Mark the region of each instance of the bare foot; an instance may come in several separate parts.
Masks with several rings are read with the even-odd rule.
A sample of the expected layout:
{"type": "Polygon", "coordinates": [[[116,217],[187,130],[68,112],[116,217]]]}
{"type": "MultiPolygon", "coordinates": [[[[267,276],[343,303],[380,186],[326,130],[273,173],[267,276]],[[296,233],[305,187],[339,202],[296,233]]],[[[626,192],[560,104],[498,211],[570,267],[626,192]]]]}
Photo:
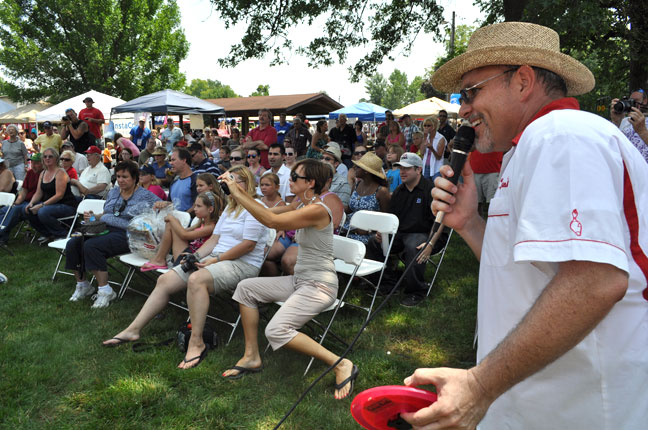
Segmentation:
{"type": "MultiPolygon", "coordinates": [[[[236,366],[249,369],[260,369],[262,366],[262,361],[259,355],[255,357],[251,357],[243,356],[236,364],[236,366]]],[[[223,372],[222,376],[226,378],[230,378],[235,379],[235,377],[241,373],[241,371],[231,368],[223,372]]]]}
{"type": "MultiPolygon", "coordinates": [[[[354,370],[354,366],[352,362],[347,359],[343,359],[336,367],[334,370],[336,375],[336,385],[343,383],[346,379],[351,377],[354,370]]],[[[353,380],[351,380],[340,388],[336,388],[334,397],[337,399],[342,399],[348,396],[351,390],[353,380]]]]}
{"type": "Polygon", "coordinates": [[[124,330],[111,339],[106,340],[101,343],[105,346],[116,346],[124,343],[136,341],[140,339],[139,333],[135,332],[131,332],[127,330],[124,330]]]}
{"type": "Polygon", "coordinates": [[[187,352],[183,361],[179,363],[177,367],[181,369],[189,369],[197,366],[201,362],[205,355],[207,346],[201,342],[201,344],[194,345],[190,343],[188,347],[187,352]]]}

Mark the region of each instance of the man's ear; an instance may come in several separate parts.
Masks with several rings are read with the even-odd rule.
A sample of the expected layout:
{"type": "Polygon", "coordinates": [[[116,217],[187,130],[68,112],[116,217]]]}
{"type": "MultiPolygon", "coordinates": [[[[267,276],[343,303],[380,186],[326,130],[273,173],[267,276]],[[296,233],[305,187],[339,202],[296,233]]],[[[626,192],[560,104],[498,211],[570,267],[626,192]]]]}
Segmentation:
{"type": "Polygon", "coordinates": [[[531,94],[534,90],[535,86],[539,84],[537,77],[533,68],[527,65],[522,65],[524,66],[520,66],[518,70],[514,72],[513,71],[514,75],[511,80],[511,84],[514,90],[519,93],[522,98],[522,101],[525,101],[531,94]]]}

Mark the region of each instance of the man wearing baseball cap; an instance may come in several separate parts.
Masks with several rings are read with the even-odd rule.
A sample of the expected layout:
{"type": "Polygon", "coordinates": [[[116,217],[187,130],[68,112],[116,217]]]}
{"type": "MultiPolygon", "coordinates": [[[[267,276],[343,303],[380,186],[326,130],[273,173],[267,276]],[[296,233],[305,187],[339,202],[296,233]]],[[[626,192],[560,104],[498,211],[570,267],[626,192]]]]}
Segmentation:
{"type": "Polygon", "coordinates": [[[100,199],[104,198],[110,189],[111,181],[111,176],[109,171],[101,161],[102,157],[102,151],[96,146],[90,146],[86,152],[89,165],[81,174],[78,180],[72,179],[69,183],[77,188],[78,192],[73,188],[74,194],[80,199],[79,194],[87,198],[100,199]]]}
{"type": "Polygon", "coordinates": [[[134,127],[130,130],[130,140],[142,151],[147,147],[147,143],[151,137],[151,131],[146,125],[146,116],[141,116],[139,119],[138,125],[134,127]]]}
{"type": "Polygon", "coordinates": [[[44,133],[38,136],[34,142],[35,149],[41,152],[47,148],[51,148],[56,149],[57,152],[61,152],[62,143],[62,139],[60,135],[54,133],[53,131],[51,122],[45,121],[43,124],[44,133]]]}
{"type": "Polygon", "coordinates": [[[96,139],[98,145],[102,135],[102,127],[105,122],[104,114],[98,109],[93,106],[94,102],[91,97],[86,97],[82,102],[87,106],[80,110],[78,115],[79,119],[85,121],[88,125],[89,131],[94,135],[96,139]]]}
{"type": "Polygon", "coordinates": [[[580,111],[577,100],[567,97],[586,93],[594,87],[594,76],[583,64],[560,52],[558,33],[548,28],[530,23],[506,22],[481,28],[472,35],[465,53],[443,64],[431,78],[437,91],[461,93],[460,116],[472,123],[476,134],[476,148],[483,153],[494,151],[505,152],[497,191],[491,201],[487,223],[478,215],[476,191],[469,162],[459,173],[444,165],[440,171],[444,177],[462,174],[465,182],[457,187],[442,176],[435,181],[433,212],[445,211],[444,224],[458,232],[480,260],[477,365],[469,369],[419,369],[404,381],[407,386],[434,384],[439,397],[431,406],[400,416],[418,428],[474,428],[481,420],[480,429],[644,429],[648,420],[648,320],[648,164],[615,125],[596,115],[580,111]]]}

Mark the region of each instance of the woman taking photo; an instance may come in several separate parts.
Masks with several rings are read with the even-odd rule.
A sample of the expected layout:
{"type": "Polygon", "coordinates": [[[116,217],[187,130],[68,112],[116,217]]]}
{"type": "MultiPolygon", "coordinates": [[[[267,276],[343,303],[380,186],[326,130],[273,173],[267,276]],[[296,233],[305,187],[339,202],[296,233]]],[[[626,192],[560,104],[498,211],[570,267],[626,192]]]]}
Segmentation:
{"type": "Polygon", "coordinates": [[[313,134],[311,142],[306,154],[306,158],[321,159],[323,151],[324,146],[329,142],[329,138],[326,132],[328,129],[328,122],[324,120],[321,120],[316,123],[316,132],[313,134]]]}
{"type": "Polygon", "coordinates": [[[94,214],[88,212],[84,213],[84,220],[88,222],[93,216],[106,224],[109,233],[88,238],[75,237],[68,241],[66,248],[66,269],[74,271],[77,282],[75,291],[69,301],[77,301],[94,293],[94,289],[87,279],[86,272],[92,272],[97,281],[98,292],[93,298],[94,302],[91,308],[101,308],[109,306],[110,302],[116,298],[116,294],[108,284],[107,259],[114,256],[130,252],[126,230],[131,219],[140,213],[143,209],[151,207],[160,198],[138,186],[139,174],[138,166],[132,162],[121,162],[115,168],[117,185],[108,192],[102,215],[94,214]]]}
{"type": "Polygon", "coordinates": [[[70,179],[63,169],[59,167],[59,154],[54,148],[46,148],[42,154],[42,161],[44,169],[39,178],[37,189],[30,202],[25,208],[25,212],[30,223],[42,236],[38,243],[42,244],[54,239],[65,238],[68,230],[57,219],[74,215],[77,202],[71,190],[70,179]]]}
{"type": "MultiPolygon", "coordinates": [[[[266,236],[266,229],[242,206],[230,196],[226,207],[218,221],[212,235],[194,254],[200,260],[195,271],[184,272],[180,264],[158,278],[156,286],[133,322],[124,330],[111,339],[104,341],[103,345],[110,347],[139,339],[141,331],[167,304],[171,295],[187,288],[187,300],[192,326],[192,334],[185,358],[177,367],[187,369],[199,365],[208,352],[203,342],[202,335],[208,309],[209,296],[215,294],[232,294],[240,281],[258,275],[263,259],[266,236]]],[[[228,172],[234,179],[229,186],[230,191],[239,189],[253,200],[256,196],[254,180],[246,166],[236,166],[228,172]]]]}
{"type": "MultiPolygon", "coordinates": [[[[245,351],[243,357],[234,366],[223,373],[224,378],[238,379],[249,373],[257,373],[263,368],[257,339],[259,317],[258,304],[285,301],[284,305],[278,310],[268,324],[265,333],[274,351],[284,346],[332,365],[339,357],[308,336],[296,331],[333,303],[337,295],[338,283],[333,258],[333,223],[330,209],[318,198],[330,174],[328,166],[316,160],[304,159],[293,168],[290,178],[290,188],[296,197],[294,203],[289,206],[268,209],[241,191],[233,190],[232,196],[263,224],[277,230],[297,229],[296,237],[299,247],[294,276],[248,279],[239,283],[232,299],[240,303],[241,319],[245,337],[245,351]]],[[[359,372],[357,367],[348,359],[343,359],[334,369],[336,377],[335,398],[342,399],[350,394],[359,372]]],[[[220,177],[232,189],[237,184],[226,174],[220,177]]]]}

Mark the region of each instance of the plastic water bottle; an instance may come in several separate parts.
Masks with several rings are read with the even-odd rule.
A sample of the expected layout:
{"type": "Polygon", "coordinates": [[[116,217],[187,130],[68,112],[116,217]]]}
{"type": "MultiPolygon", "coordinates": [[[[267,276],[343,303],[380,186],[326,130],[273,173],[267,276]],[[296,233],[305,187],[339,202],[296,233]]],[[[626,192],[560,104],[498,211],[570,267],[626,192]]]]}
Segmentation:
{"type": "Polygon", "coordinates": [[[89,222],[93,222],[96,221],[96,218],[93,212],[90,212],[90,215],[89,222]]]}

